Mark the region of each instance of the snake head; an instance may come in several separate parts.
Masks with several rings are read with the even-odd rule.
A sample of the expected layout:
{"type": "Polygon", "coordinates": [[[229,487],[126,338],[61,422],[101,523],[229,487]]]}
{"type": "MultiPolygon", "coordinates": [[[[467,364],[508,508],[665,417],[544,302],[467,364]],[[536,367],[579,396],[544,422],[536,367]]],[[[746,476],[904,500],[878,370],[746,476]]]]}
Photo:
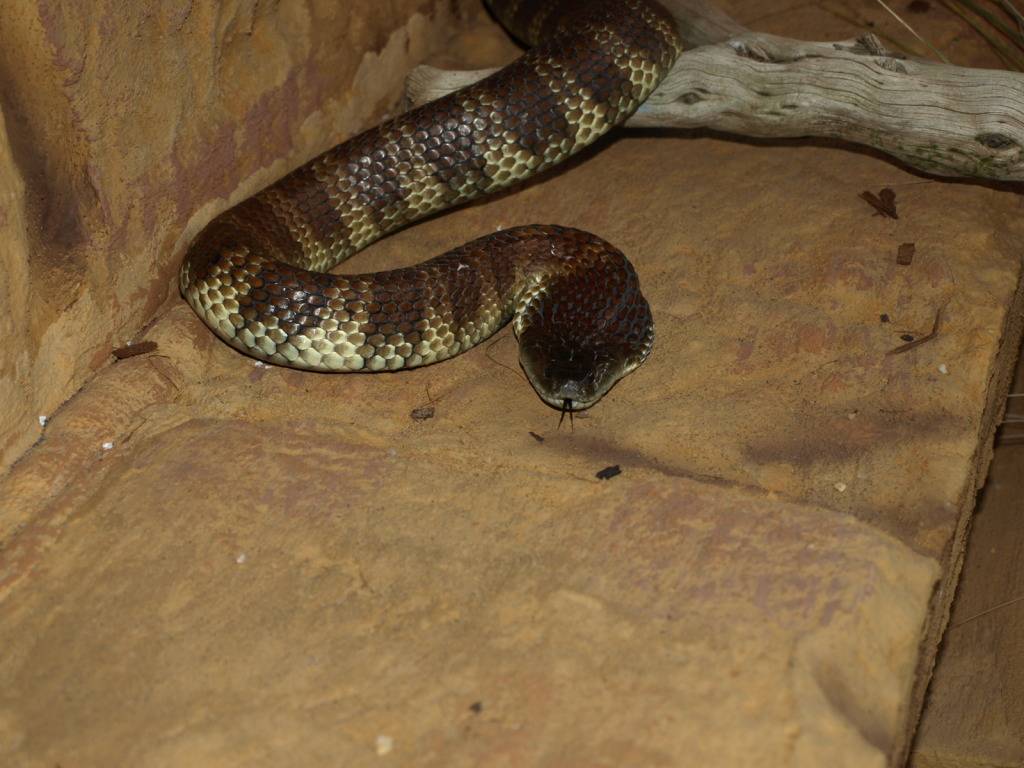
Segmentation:
{"type": "Polygon", "coordinates": [[[596,404],[618,381],[642,362],[650,348],[650,343],[636,344],[629,340],[596,342],[559,338],[543,333],[534,326],[522,332],[519,341],[520,363],[534,389],[545,403],[563,412],[584,410],[596,404]]]}
{"type": "Polygon", "coordinates": [[[644,362],[653,345],[654,325],[650,307],[640,289],[638,277],[624,254],[594,235],[570,229],[551,228],[557,236],[534,245],[529,264],[536,270],[521,290],[512,324],[519,341],[520,364],[534,389],[545,403],[565,413],[584,410],[596,404],[619,380],[644,362]]]}

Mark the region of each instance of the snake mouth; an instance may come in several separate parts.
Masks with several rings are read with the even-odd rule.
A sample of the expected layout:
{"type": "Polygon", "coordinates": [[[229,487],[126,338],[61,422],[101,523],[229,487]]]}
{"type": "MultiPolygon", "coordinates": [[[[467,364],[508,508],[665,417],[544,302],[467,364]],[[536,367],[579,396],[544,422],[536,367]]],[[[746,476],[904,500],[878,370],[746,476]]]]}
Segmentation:
{"type": "Polygon", "coordinates": [[[581,394],[571,395],[564,395],[564,389],[556,393],[544,392],[537,390],[537,393],[544,402],[551,407],[563,413],[583,411],[595,405],[600,399],[603,394],[596,397],[586,397],[581,394]]]}
{"type": "Polygon", "coordinates": [[[534,390],[544,403],[563,414],[582,411],[594,406],[614,385],[623,375],[621,363],[617,356],[619,350],[586,344],[567,344],[562,340],[537,334],[532,327],[520,337],[520,364],[534,390]]]}
{"type": "Polygon", "coordinates": [[[541,400],[547,405],[563,414],[583,411],[592,407],[598,403],[611,387],[608,388],[596,395],[587,397],[566,397],[554,395],[542,391],[534,385],[534,388],[541,400]]]}
{"type": "Polygon", "coordinates": [[[598,383],[589,376],[582,379],[554,380],[550,378],[536,375],[535,371],[526,365],[522,365],[527,377],[540,399],[550,407],[561,412],[563,416],[567,413],[579,412],[590,408],[597,404],[614,385],[620,377],[615,377],[598,383]]]}

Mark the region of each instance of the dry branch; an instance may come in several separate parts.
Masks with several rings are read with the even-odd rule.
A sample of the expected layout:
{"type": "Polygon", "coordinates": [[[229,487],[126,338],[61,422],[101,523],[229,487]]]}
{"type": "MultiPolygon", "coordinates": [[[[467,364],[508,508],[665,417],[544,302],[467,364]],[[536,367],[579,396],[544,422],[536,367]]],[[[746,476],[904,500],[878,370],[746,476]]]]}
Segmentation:
{"type": "MultiPolygon", "coordinates": [[[[683,53],[667,78],[626,125],[640,127],[707,128],[739,135],[764,138],[821,137],[850,141],[878,149],[915,168],[936,175],[1024,182],[1024,73],[966,68],[909,59],[886,50],[875,36],[868,34],[856,40],[832,43],[806,42],[748,31],[704,0],[661,0],[674,13],[685,43],[698,46],[683,53]]],[[[413,104],[423,103],[482,78],[494,70],[448,71],[420,66],[407,80],[407,95],[413,104]]]]}

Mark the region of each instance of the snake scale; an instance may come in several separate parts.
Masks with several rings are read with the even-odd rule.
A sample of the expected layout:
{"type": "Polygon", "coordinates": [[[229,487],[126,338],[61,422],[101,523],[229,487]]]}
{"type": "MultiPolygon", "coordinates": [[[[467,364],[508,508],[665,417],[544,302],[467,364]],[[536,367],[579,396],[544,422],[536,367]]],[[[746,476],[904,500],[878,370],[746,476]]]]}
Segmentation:
{"type": "Polygon", "coordinates": [[[520,364],[542,400],[564,412],[588,408],[648,356],[654,340],[653,319],[633,268],[622,253],[595,235],[560,226],[522,226],[490,234],[412,267],[355,275],[332,275],[324,272],[379,238],[425,216],[513,185],[566,159],[626,120],[658,85],[682,49],[674,21],[654,0],[487,0],[496,17],[514,35],[531,46],[520,58],[482,81],[400,115],[338,145],[212,220],[191,243],[179,273],[181,293],[207,325],[228,344],[258,359],[295,368],[334,372],[396,371],[445,360],[475,346],[511,320],[519,343],[520,364]]]}

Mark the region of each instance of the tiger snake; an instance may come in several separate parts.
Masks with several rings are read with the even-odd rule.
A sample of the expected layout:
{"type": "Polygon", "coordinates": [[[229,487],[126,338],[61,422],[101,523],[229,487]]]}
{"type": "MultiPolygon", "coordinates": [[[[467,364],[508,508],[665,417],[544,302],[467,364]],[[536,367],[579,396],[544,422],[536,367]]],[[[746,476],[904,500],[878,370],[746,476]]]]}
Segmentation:
{"type": "Polygon", "coordinates": [[[682,49],[674,19],[655,0],[486,0],[503,27],[531,47],[515,61],[485,79],[388,120],[327,151],[212,220],[191,243],[179,271],[180,291],[202,320],[227,344],[262,361],[294,368],[330,372],[396,371],[439,362],[472,348],[511,321],[519,344],[519,363],[541,400],[565,413],[590,407],[649,356],[654,340],[654,322],[633,266],[618,249],[593,234],[557,225],[520,226],[488,234],[415,266],[355,275],[329,275],[327,271],[381,237],[426,216],[514,185],[566,160],[626,120],[661,82],[682,49]]]}

